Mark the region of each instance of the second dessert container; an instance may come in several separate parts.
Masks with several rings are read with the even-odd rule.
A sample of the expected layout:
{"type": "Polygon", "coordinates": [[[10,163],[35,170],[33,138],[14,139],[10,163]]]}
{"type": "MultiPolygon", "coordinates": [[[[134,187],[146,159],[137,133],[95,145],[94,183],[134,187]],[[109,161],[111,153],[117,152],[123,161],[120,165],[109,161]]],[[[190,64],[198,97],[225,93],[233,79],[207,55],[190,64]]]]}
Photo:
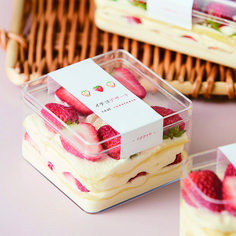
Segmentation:
{"type": "Polygon", "coordinates": [[[189,156],[186,160],[184,160],[182,165],[180,209],[180,236],[209,236],[213,235],[230,236],[236,235],[236,155],[236,144],[230,144],[214,149],[189,156]]]}
{"type": "Polygon", "coordinates": [[[227,66],[232,68],[236,68],[236,1],[226,0],[212,0],[176,1],[168,0],[164,1],[150,0],[119,0],[115,1],[111,0],[95,0],[96,5],[95,20],[97,27],[103,30],[161,47],[202,59],[227,66]]]}

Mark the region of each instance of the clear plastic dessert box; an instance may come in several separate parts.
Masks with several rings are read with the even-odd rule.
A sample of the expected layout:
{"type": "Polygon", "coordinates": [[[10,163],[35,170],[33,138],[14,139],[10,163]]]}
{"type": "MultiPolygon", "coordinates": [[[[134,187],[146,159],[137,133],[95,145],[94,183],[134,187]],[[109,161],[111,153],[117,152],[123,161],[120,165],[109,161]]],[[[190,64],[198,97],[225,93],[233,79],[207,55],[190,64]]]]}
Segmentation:
{"type": "MultiPolygon", "coordinates": [[[[236,1],[228,0],[195,0],[188,10],[182,8],[192,1],[187,1],[183,7],[180,2],[175,5],[171,3],[166,7],[159,9],[159,3],[155,6],[151,5],[148,8],[148,4],[156,1],[130,0],[95,0],[96,5],[95,18],[95,22],[98,28],[110,32],[130,38],[155,45],[195,57],[233,68],[236,68],[236,1]],[[172,12],[179,10],[180,16],[169,16],[161,20],[152,15],[153,7],[155,15],[155,10],[158,11],[157,16],[173,5],[172,12]],[[182,21],[188,25],[186,26],[175,22],[182,16],[187,17],[182,21]],[[192,15],[188,20],[188,12],[192,15]]],[[[169,12],[165,12],[163,16],[167,16],[169,12]]],[[[171,1],[166,1],[167,4],[171,1]]]]}
{"type": "Polygon", "coordinates": [[[180,167],[182,160],[186,158],[191,134],[191,126],[192,106],[191,101],[176,90],[127,52],[123,50],[115,50],[55,71],[25,84],[22,89],[22,97],[24,105],[24,123],[23,154],[24,158],[86,212],[95,213],[111,207],[176,180],[180,178],[180,167]],[[63,79],[60,84],[58,78],[63,79]],[[91,98],[91,103],[87,102],[91,98]]]}
{"type": "Polygon", "coordinates": [[[236,235],[236,161],[235,157],[236,151],[236,144],[230,144],[217,149],[204,152],[190,156],[182,164],[180,213],[180,236],[186,236],[190,235],[195,236],[209,236],[213,235],[230,236],[236,235]],[[228,150],[232,153],[232,148],[234,145],[234,164],[228,157],[227,152],[221,150],[228,150]]]}

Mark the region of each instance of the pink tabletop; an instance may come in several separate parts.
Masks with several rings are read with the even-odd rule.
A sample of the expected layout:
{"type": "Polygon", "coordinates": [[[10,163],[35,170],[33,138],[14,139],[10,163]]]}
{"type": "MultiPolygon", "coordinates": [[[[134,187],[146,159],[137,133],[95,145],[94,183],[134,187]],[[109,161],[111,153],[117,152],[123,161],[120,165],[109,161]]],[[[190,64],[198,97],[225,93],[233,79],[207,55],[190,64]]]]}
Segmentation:
{"type": "MultiPolygon", "coordinates": [[[[85,213],[64,195],[24,160],[21,154],[22,120],[20,92],[20,88],[12,84],[7,77],[5,70],[5,52],[0,49],[0,122],[1,126],[0,131],[0,158],[1,162],[0,169],[0,235],[32,235],[36,236],[49,235],[82,235],[84,236],[96,234],[105,236],[132,235],[140,236],[146,235],[177,236],[179,227],[179,181],[169,185],[113,209],[94,215],[85,213]]],[[[229,100],[226,98],[218,98],[209,100],[197,98],[193,100],[192,142],[190,148],[190,153],[195,153],[214,148],[223,145],[236,142],[236,100],[229,100]]],[[[0,26],[7,30],[10,26],[12,8],[13,0],[0,0],[0,26]]]]}

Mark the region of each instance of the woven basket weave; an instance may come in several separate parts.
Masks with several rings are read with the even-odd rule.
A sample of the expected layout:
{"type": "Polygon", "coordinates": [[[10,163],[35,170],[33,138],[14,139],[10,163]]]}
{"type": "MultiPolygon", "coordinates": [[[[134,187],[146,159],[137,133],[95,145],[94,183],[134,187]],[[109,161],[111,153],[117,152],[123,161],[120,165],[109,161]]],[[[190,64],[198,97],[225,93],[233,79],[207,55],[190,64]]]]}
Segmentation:
{"type": "Polygon", "coordinates": [[[11,30],[7,33],[0,27],[0,42],[3,48],[6,49],[6,70],[9,78],[15,85],[20,85],[30,80],[57,69],[81,60],[115,49],[125,49],[177,89],[184,94],[196,97],[200,94],[209,99],[212,95],[225,95],[231,98],[235,98],[236,92],[236,69],[229,68],[196,58],[148,44],[99,30],[94,23],[94,4],[93,0],[15,0],[11,30]]]}

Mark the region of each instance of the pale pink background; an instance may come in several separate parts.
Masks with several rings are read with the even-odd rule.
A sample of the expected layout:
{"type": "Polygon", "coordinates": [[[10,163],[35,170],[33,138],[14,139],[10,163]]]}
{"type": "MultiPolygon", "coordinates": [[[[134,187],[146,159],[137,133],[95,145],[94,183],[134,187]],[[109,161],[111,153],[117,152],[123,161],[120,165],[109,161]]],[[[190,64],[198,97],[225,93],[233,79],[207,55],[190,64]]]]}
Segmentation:
{"type": "MultiPolygon", "coordinates": [[[[22,158],[21,151],[21,139],[22,125],[20,93],[20,88],[12,84],[8,79],[6,75],[4,66],[5,62],[5,53],[1,48],[0,50],[0,159],[0,235],[22,235],[26,236],[31,235],[37,236],[48,235],[81,235],[86,236],[95,234],[107,236],[130,235],[141,236],[146,235],[177,236],[179,225],[179,182],[169,185],[128,203],[97,215],[86,214],[43,177],[22,158]]],[[[210,99],[193,99],[193,120],[191,153],[195,153],[214,148],[218,146],[236,142],[236,100],[229,100],[226,98],[210,99]]],[[[10,26],[13,0],[0,0],[0,26],[7,30],[10,26]]]]}

